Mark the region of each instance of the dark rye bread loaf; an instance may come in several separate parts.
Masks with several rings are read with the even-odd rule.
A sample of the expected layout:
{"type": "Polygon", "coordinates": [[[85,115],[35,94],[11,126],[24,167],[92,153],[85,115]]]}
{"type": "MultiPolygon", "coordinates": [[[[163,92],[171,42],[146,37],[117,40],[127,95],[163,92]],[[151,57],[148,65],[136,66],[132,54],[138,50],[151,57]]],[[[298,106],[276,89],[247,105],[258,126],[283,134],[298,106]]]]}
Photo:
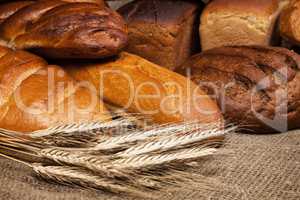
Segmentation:
{"type": "Polygon", "coordinates": [[[260,133],[284,131],[291,129],[300,127],[300,72],[299,74],[300,59],[299,55],[293,52],[283,48],[252,46],[241,46],[239,47],[223,47],[210,50],[194,56],[178,70],[182,73],[188,68],[192,80],[199,84],[211,95],[217,100],[224,113],[225,117],[230,121],[243,125],[252,131],[260,133]]]}
{"type": "Polygon", "coordinates": [[[159,65],[166,67],[172,70],[182,64],[186,59],[192,55],[199,45],[198,32],[197,30],[199,25],[199,8],[201,3],[196,1],[170,0],[136,0],[122,7],[117,11],[124,17],[128,24],[129,38],[129,44],[126,51],[140,56],[159,65]]]}

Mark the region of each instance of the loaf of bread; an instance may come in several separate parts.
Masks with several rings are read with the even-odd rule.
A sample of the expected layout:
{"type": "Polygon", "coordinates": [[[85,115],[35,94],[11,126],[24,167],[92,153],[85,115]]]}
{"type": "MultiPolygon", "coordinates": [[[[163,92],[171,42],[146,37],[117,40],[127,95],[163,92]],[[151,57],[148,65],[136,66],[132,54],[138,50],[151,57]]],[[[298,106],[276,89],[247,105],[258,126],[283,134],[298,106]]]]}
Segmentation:
{"type": "Polygon", "coordinates": [[[129,39],[129,43],[126,51],[140,56],[152,62],[172,70],[183,63],[186,59],[192,55],[199,45],[199,35],[197,31],[199,23],[199,6],[200,2],[195,1],[171,0],[136,0],[122,7],[117,11],[124,17],[128,24],[129,39]]]}
{"type": "Polygon", "coordinates": [[[41,58],[29,53],[22,51],[14,51],[0,46],[0,128],[24,132],[28,132],[46,128],[57,123],[83,122],[87,121],[106,120],[110,118],[109,114],[101,102],[96,93],[94,93],[87,84],[78,84],[58,66],[50,66],[41,58]]]}
{"type": "Polygon", "coordinates": [[[235,45],[268,45],[272,44],[275,32],[275,23],[281,9],[281,5],[278,0],[215,0],[207,5],[202,14],[201,19],[200,31],[201,45],[203,50],[209,49],[222,46],[235,45]]]}
{"type": "Polygon", "coordinates": [[[62,1],[71,2],[79,2],[94,3],[98,4],[102,6],[103,6],[107,5],[105,4],[105,0],[64,0],[62,1]]]}
{"type": "MultiPolygon", "coordinates": [[[[61,1],[70,2],[82,2],[91,3],[95,3],[101,5],[106,5],[105,2],[105,0],[63,0],[61,1]]],[[[25,1],[29,2],[32,1],[30,2],[37,1],[50,1],[48,0],[22,0],[25,1]]],[[[12,2],[12,0],[1,0],[0,3],[3,3],[12,2]]],[[[23,1],[21,0],[17,0],[14,2],[23,1]]]]}
{"type": "Polygon", "coordinates": [[[2,23],[0,25],[0,38],[2,45],[16,49],[24,49],[29,50],[49,58],[102,58],[112,56],[119,53],[126,45],[127,41],[127,31],[125,23],[121,16],[111,9],[107,8],[103,5],[99,5],[95,3],[75,3],[57,0],[44,0],[40,1],[22,1],[9,3],[0,5],[0,19],[2,23]]]}
{"type": "Polygon", "coordinates": [[[300,44],[300,1],[296,0],[291,0],[289,5],[283,10],[280,19],[280,30],[281,36],[293,45],[295,45],[299,46],[300,44]]]}
{"type": "Polygon", "coordinates": [[[131,112],[145,114],[154,120],[154,122],[163,124],[164,123],[179,122],[192,120],[193,121],[198,120],[201,122],[214,122],[223,119],[215,102],[210,99],[200,88],[183,76],[152,63],[138,56],[127,53],[122,53],[119,57],[114,60],[109,62],[88,64],[72,64],[65,68],[70,74],[73,77],[79,81],[89,81],[94,84],[104,101],[109,103],[126,109],[131,112]]]}
{"type": "Polygon", "coordinates": [[[283,48],[275,47],[245,46],[239,47],[222,47],[206,51],[193,57],[180,68],[182,74],[186,69],[190,69],[191,79],[200,85],[217,100],[224,113],[226,118],[232,122],[239,124],[244,125],[246,129],[260,133],[279,131],[286,131],[286,129],[300,128],[300,75],[299,71],[300,61],[300,56],[292,51],[283,48]]]}

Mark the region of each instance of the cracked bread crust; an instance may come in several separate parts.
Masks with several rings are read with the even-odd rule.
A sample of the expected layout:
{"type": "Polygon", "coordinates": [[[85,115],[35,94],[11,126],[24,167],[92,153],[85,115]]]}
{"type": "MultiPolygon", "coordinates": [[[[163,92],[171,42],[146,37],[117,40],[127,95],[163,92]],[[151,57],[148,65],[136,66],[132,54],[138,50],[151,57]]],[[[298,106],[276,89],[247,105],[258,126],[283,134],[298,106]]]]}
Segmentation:
{"type": "Polygon", "coordinates": [[[203,50],[207,50],[215,47],[233,45],[269,45],[272,41],[275,24],[280,8],[278,0],[242,0],[244,1],[236,0],[215,0],[209,4],[204,10],[201,17],[200,33],[201,37],[201,45],[203,50]]]}
{"type": "Polygon", "coordinates": [[[299,55],[284,48],[255,46],[241,46],[239,47],[222,47],[209,50],[194,56],[178,70],[182,73],[187,69],[191,69],[191,79],[202,87],[213,97],[217,100],[227,119],[232,122],[243,125],[252,131],[259,133],[267,133],[277,131],[284,131],[285,122],[288,129],[300,128],[300,72],[299,74],[300,59],[299,55]]]}
{"type": "Polygon", "coordinates": [[[182,64],[186,59],[192,55],[199,44],[199,40],[197,31],[198,27],[197,23],[198,19],[199,3],[192,1],[177,1],[167,0],[163,1],[157,0],[142,0],[138,1],[134,1],[122,7],[118,10],[128,23],[129,29],[129,44],[126,51],[136,54],[148,60],[172,70],[182,64]]]}

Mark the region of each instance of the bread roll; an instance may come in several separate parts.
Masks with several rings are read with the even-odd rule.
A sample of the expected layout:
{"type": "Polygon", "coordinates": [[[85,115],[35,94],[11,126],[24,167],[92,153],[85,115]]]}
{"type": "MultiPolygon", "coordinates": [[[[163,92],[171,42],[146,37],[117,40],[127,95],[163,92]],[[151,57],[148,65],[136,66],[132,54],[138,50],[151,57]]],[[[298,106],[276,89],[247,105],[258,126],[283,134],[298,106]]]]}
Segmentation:
{"type": "Polygon", "coordinates": [[[275,27],[275,23],[281,8],[277,0],[215,0],[208,4],[208,5],[204,10],[201,17],[200,34],[202,50],[205,50],[217,47],[231,45],[271,45],[275,27]]]}
{"type": "Polygon", "coordinates": [[[283,10],[280,19],[280,32],[282,37],[287,40],[294,45],[300,46],[300,1],[292,0],[288,6],[283,10]]]}
{"type": "Polygon", "coordinates": [[[258,133],[281,132],[300,127],[300,72],[299,74],[300,59],[299,55],[293,52],[283,48],[273,47],[245,46],[239,47],[222,47],[206,51],[193,57],[186,62],[179,71],[183,72],[189,68],[192,80],[200,85],[217,100],[224,113],[225,117],[230,121],[240,125],[245,125],[245,129],[253,131],[258,133]]]}
{"type": "Polygon", "coordinates": [[[124,6],[117,11],[124,17],[128,24],[129,38],[129,43],[126,51],[140,56],[152,62],[172,70],[183,63],[185,60],[193,54],[199,45],[199,35],[197,31],[199,22],[198,20],[200,5],[199,7],[199,2],[194,1],[172,0],[136,0],[124,6]]]}
{"type": "Polygon", "coordinates": [[[179,122],[193,120],[198,120],[201,122],[212,122],[223,119],[217,106],[200,88],[184,77],[176,73],[154,64],[138,56],[127,53],[123,53],[115,60],[102,63],[86,64],[81,65],[77,64],[70,65],[66,69],[74,78],[80,81],[87,80],[94,84],[105,101],[111,104],[119,106],[127,109],[131,112],[144,114],[151,117],[157,123],[161,123],[179,122]]]}
{"type": "Polygon", "coordinates": [[[111,118],[105,107],[93,90],[85,83],[78,84],[58,66],[50,66],[41,58],[29,53],[22,51],[16,51],[10,50],[4,47],[0,47],[0,128],[24,132],[28,132],[46,128],[57,123],[63,123],[106,120],[111,118]]]}
{"type": "Polygon", "coordinates": [[[44,0],[33,2],[16,2],[0,5],[1,16],[0,35],[1,44],[16,49],[23,49],[30,50],[49,58],[102,58],[112,56],[119,53],[126,45],[127,41],[127,32],[125,23],[121,16],[114,11],[104,6],[93,3],[75,3],[56,0],[49,1],[44,0]]]}

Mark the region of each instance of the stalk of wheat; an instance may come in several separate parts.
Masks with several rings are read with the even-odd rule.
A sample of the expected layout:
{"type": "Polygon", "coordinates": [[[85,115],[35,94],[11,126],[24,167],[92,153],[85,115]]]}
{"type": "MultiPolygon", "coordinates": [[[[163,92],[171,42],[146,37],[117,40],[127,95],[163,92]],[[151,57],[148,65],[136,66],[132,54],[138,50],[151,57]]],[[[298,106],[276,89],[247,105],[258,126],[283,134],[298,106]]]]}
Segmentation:
{"type": "Polygon", "coordinates": [[[128,193],[139,196],[146,196],[146,191],[160,189],[166,185],[177,185],[191,179],[186,177],[194,175],[186,170],[191,161],[200,161],[203,157],[212,156],[219,152],[218,146],[224,142],[225,135],[235,131],[236,127],[232,126],[224,128],[219,122],[207,124],[200,124],[196,122],[188,122],[158,126],[152,126],[143,127],[137,124],[142,118],[136,115],[123,117],[118,116],[112,122],[97,122],[60,125],[32,133],[25,137],[21,133],[0,129],[0,155],[28,165],[42,178],[60,183],[114,192],[128,193]],[[120,130],[119,134],[110,134],[112,130],[120,130]]]}

